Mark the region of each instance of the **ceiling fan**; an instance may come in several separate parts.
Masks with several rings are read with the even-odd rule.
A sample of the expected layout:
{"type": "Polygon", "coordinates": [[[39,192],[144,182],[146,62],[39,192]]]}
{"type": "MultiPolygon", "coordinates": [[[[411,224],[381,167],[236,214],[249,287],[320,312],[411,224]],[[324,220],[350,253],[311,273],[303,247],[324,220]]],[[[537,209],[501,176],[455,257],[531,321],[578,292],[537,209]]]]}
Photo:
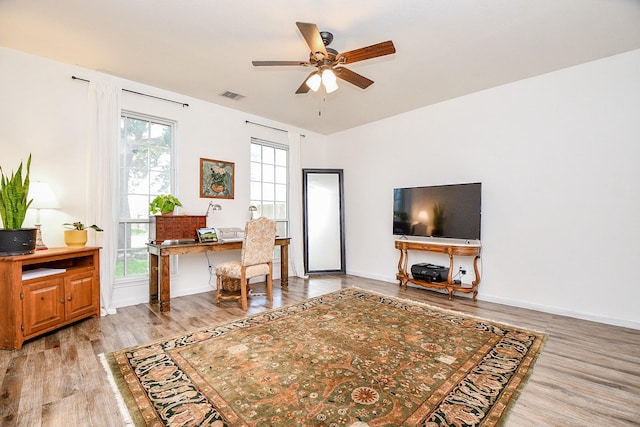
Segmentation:
{"type": "Polygon", "coordinates": [[[392,41],[387,41],[343,53],[339,53],[334,49],[327,47],[333,41],[333,34],[324,31],[320,32],[315,24],[309,23],[296,22],[297,27],[303,36],[310,49],[309,61],[252,61],[253,66],[305,66],[318,68],[307,77],[296,91],[296,94],[306,93],[310,90],[317,91],[322,83],[329,94],[338,88],[336,77],[355,85],[363,89],[369,87],[373,81],[342,66],[342,65],[396,53],[396,51],[392,41]]]}

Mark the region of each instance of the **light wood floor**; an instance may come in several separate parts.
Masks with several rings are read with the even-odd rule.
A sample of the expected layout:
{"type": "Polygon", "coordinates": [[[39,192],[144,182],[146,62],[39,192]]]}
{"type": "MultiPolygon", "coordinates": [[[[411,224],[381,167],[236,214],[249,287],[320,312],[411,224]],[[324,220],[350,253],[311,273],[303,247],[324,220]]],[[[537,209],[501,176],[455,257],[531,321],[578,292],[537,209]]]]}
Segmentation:
{"type": "MultiPolygon", "coordinates": [[[[350,276],[317,276],[305,281],[291,277],[288,290],[282,291],[276,281],[273,307],[293,303],[342,288],[354,286],[457,310],[489,319],[547,332],[548,339],[528,383],[513,409],[506,426],[640,426],[640,331],[479,301],[475,302],[460,295],[449,302],[446,295],[424,289],[410,288],[406,291],[393,284],[350,276]]],[[[119,309],[118,314],[101,318],[91,318],[26,343],[20,351],[0,350],[0,426],[59,426],[63,427],[88,426],[122,426],[116,402],[99,359],[99,354],[239,318],[245,315],[235,301],[224,301],[216,307],[212,292],[172,299],[171,312],[162,314],[146,303],[119,309]]],[[[254,313],[268,308],[264,297],[250,299],[249,313],[254,313]]]]}

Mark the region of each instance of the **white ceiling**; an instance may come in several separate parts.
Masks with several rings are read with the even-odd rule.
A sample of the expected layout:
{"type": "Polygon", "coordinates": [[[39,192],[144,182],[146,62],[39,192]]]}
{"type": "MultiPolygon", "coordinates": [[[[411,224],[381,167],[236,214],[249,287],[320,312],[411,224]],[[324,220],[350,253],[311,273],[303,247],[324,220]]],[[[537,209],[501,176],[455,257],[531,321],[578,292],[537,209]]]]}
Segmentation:
{"type": "Polygon", "coordinates": [[[180,93],[320,133],[329,134],[411,110],[492,87],[640,48],[640,0],[269,0],[0,0],[0,45],[180,93]],[[304,67],[252,67],[251,60],[308,60],[308,49],[294,22],[315,22],[319,29],[334,33],[333,49],[344,52],[391,39],[395,43],[397,54],[351,64],[348,68],[376,82],[364,91],[339,79],[340,89],[322,99],[317,93],[293,94],[311,70],[304,67]],[[246,97],[236,101],[219,96],[227,90],[246,97]]]}

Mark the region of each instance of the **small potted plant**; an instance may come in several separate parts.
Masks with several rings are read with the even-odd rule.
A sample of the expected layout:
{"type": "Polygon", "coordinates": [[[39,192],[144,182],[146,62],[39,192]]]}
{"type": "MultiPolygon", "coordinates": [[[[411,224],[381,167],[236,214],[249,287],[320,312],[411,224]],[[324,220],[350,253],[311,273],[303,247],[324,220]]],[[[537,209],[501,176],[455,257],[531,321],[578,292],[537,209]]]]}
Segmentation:
{"type": "Polygon", "coordinates": [[[88,239],[87,232],[88,229],[92,229],[98,232],[102,232],[104,230],[95,224],[87,227],[83,223],[78,221],[79,222],[68,223],[64,223],[65,228],[68,228],[64,232],[64,240],[66,245],[70,247],[74,247],[81,248],[85,246],[88,239]]]}
{"type": "Polygon", "coordinates": [[[152,214],[173,215],[174,210],[176,206],[182,207],[181,203],[175,196],[168,194],[170,195],[159,195],[155,197],[149,205],[149,209],[152,214]]]}
{"type": "Polygon", "coordinates": [[[29,156],[26,166],[26,173],[23,181],[23,163],[21,162],[16,172],[12,172],[10,177],[5,175],[0,166],[0,214],[4,228],[0,230],[0,256],[28,254],[35,252],[37,228],[22,228],[25,218],[27,210],[33,201],[28,199],[30,175],[31,154],[29,156]]]}

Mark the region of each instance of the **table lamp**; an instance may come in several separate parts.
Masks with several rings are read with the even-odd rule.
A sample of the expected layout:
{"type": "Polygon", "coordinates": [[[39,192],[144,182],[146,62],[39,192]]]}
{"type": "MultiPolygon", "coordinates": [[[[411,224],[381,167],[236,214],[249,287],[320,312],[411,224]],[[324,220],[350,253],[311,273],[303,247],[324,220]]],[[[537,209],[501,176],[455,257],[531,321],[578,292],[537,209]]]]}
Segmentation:
{"type": "Polygon", "coordinates": [[[257,208],[255,205],[250,205],[248,211],[249,209],[250,215],[250,219],[252,220],[254,219],[255,211],[256,213],[258,209],[257,208]]]}
{"type": "Polygon", "coordinates": [[[211,210],[215,211],[218,210],[222,210],[222,208],[220,204],[215,204],[211,201],[208,206],[205,216],[208,216],[210,211],[211,210]]]}
{"type": "Polygon", "coordinates": [[[29,194],[28,198],[33,200],[29,208],[36,208],[36,222],[34,225],[37,230],[36,239],[36,250],[45,250],[47,248],[43,241],[42,237],[40,219],[40,209],[56,209],[60,207],[54,193],[48,183],[38,181],[30,182],[29,189],[29,194]]]}

